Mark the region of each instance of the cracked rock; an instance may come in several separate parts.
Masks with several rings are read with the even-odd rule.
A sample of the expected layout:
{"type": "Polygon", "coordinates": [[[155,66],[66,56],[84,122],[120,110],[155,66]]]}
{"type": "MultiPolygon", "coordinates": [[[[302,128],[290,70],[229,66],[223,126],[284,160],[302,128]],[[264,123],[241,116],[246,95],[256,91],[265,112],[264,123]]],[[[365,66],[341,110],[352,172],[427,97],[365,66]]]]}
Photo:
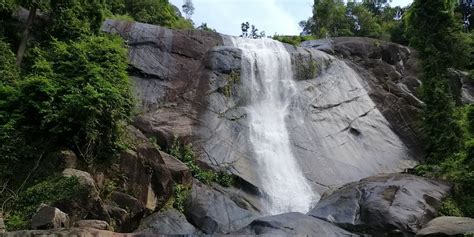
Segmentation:
{"type": "Polygon", "coordinates": [[[443,183],[412,175],[404,174],[384,174],[363,179],[358,182],[348,184],[336,190],[331,193],[325,194],[315,208],[308,213],[308,215],[331,222],[345,229],[353,231],[363,231],[375,235],[383,233],[396,232],[400,232],[413,235],[424,225],[429,221],[437,216],[437,209],[442,199],[446,197],[451,188],[443,183]]]}

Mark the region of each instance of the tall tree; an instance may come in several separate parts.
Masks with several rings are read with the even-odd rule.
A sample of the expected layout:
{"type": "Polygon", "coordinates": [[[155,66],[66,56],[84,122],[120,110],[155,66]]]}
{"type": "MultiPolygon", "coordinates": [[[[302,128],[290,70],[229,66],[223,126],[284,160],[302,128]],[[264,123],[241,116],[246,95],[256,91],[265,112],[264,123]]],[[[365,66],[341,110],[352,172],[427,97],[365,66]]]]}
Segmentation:
{"type": "Polygon", "coordinates": [[[423,63],[422,90],[422,97],[426,105],[423,118],[425,133],[427,142],[430,161],[438,161],[447,157],[456,152],[460,149],[460,129],[454,117],[454,103],[449,81],[448,67],[455,65],[456,57],[453,53],[456,49],[456,37],[454,33],[456,26],[453,11],[453,0],[415,0],[408,14],[408,33],[410,40],[410,45],[416,48],[419,52],[423,63]]]}
{"type": "Polygon", "coordinates": [[[184,0],[184,4],[182,6],[183,11],[185,14],[187,19],[190,19],[194,13],[195,8],[194,7],[192,0],[184,0]]]}
{"type": "Polygon", "coordinates": [[[19,45],[16,57],[16,63],[17,65],[21,65],[31,32],[36,16],[38,9],[42,9],[46,8],[49,4],[47,0],[18,0],[17,2],[19,6],[25,7],[25,8],[29,9],[29,13],[26,24],[25,24],[21,39],[20,45],[19,45]]]}

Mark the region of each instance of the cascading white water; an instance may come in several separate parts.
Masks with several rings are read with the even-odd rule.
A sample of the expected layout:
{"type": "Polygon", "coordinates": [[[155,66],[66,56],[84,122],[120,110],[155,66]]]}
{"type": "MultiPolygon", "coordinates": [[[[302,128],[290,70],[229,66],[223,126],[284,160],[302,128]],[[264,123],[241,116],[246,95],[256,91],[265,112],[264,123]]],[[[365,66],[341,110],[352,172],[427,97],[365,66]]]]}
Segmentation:
{"type": "Polygon", "coordinates": [[[233,45],[242,50],[242,58],[241,79],[248,102],[246,109],[249,121],[249,138],[254,150],[258,166],[257,171],[261,179],[265,199],[263,204],[269,214],[277,214],[287,212],[299,212],[306,213],[310,209],[312,204],[318,197],[313,193],[296,160],[292,153],[288,130],[285,121],[292,98],[296,92],[290,56],[282,43],[269,39],[261,39],[257,40],[240,38],[232,38],[233,45]]]}

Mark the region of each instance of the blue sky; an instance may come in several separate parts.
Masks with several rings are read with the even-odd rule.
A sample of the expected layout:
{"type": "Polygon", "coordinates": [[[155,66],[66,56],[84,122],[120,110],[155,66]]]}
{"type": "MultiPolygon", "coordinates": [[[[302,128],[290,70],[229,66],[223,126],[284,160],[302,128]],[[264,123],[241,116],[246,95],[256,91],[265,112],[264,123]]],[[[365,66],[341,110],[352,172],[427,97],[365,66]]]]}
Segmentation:
{"type": "MultiPolygon", "coordinates": [[[[260,30],[265,31],[267,35],[272,35],[276,34],[285,35],[297,35],[301,31],[298,25],[299,21],[306,19],[312,15],[312,8],[313,0],[193,0],[195,11],[192,19],[198,27],[203,22],[207,23],[209,27],[214,28],[221,33],[232,35],[240,35],[240,26],[242,22],[248,21],[253,24],[260,30]]],[[[391,4],[393,6],[400,5],[405,6],[412,2],[412,0],[393,0],[391,4]]],[[[169,1],[181,9],[184,0],[171,0],[169,1]]]]}

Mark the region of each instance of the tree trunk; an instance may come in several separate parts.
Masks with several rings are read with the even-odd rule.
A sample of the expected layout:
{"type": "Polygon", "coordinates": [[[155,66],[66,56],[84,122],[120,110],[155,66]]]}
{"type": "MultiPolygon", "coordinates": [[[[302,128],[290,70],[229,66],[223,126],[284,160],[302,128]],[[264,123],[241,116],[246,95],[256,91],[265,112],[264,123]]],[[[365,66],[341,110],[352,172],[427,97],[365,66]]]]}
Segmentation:
{"type": "Polygon", "coordinates": [[[25,28],[22,35],[22,39],[20,45],[18,49],[16,60],[16,63],[19,67],[21,65],[23,58],[27,45],[30,35],[30,31],[33,25],[36,14],[37,8],[36,6],[32,6],[29,12],[29,13],[25,28]]]}

